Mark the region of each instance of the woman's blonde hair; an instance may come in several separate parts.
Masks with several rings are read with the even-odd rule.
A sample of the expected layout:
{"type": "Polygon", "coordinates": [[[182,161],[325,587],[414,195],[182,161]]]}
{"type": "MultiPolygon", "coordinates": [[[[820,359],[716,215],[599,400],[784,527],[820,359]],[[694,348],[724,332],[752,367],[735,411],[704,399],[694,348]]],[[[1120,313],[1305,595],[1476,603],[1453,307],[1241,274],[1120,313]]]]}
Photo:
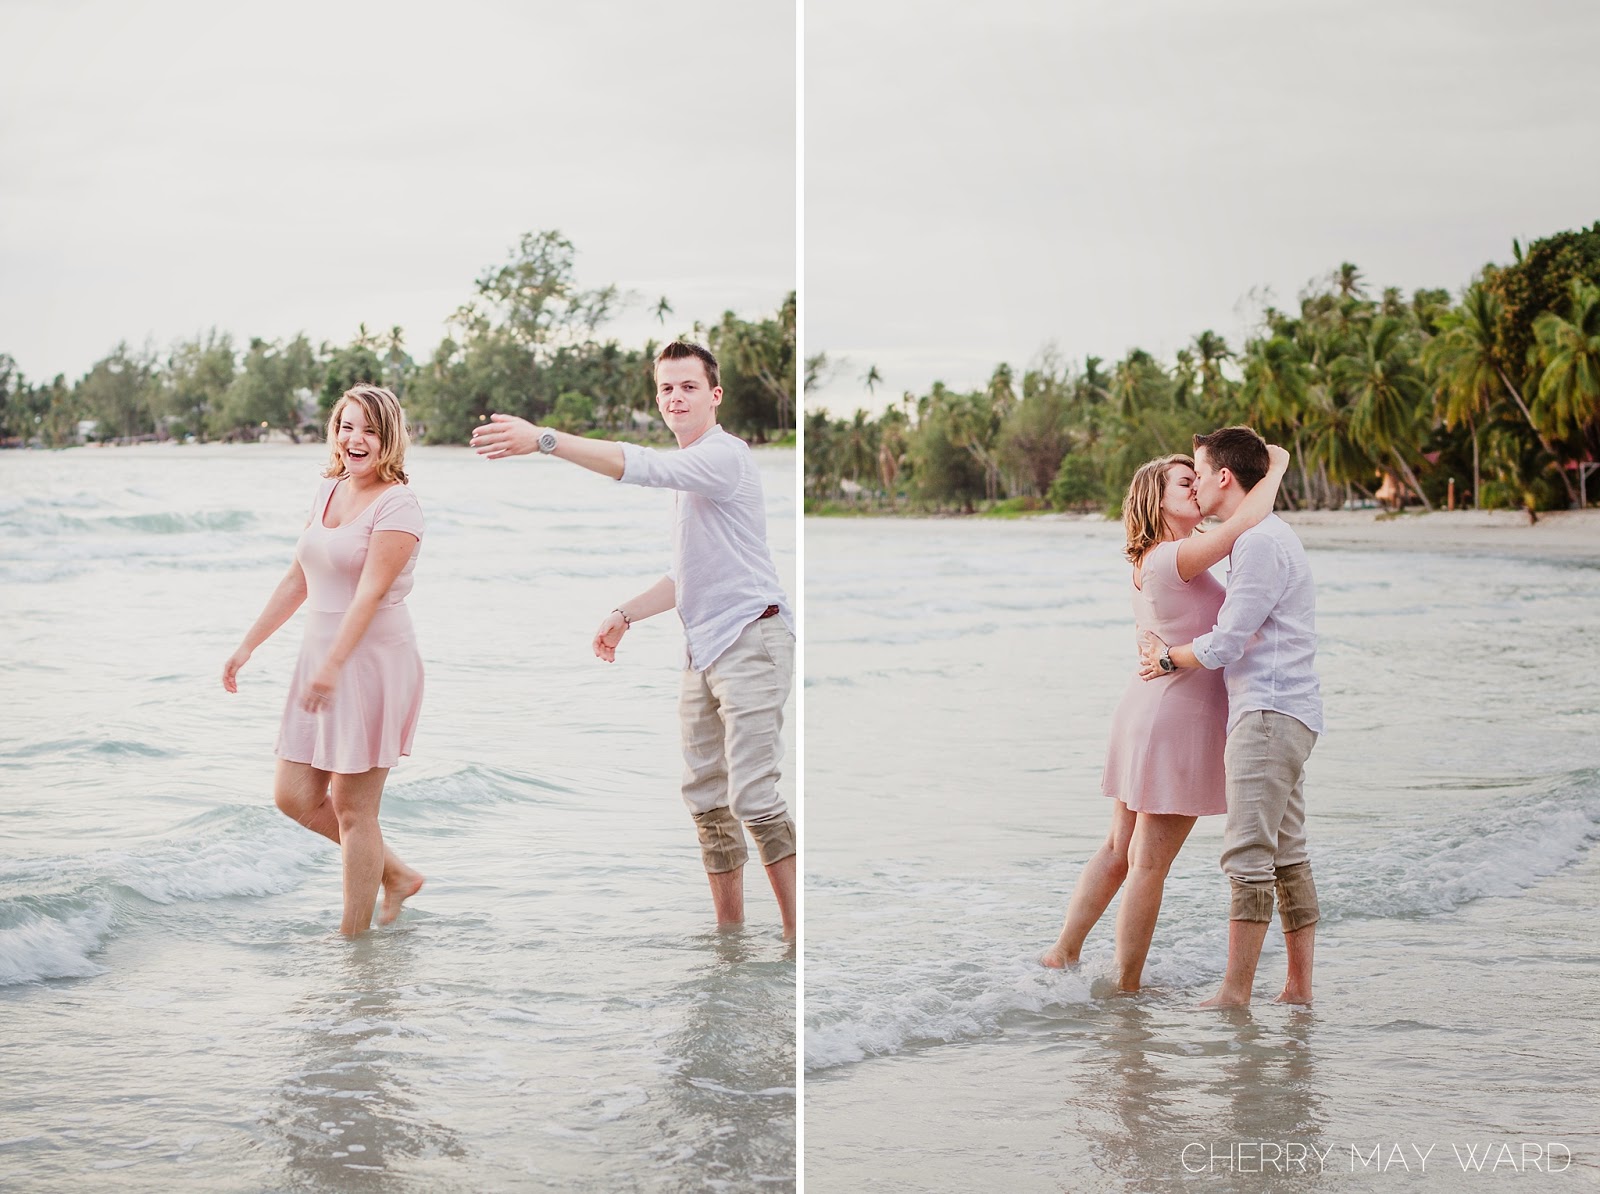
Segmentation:
{"type": "Polygon", "coordinates": [[[409,438],[404,412],[396,395],[386,388],[362,383],[346,391],[333,406],[327,427],[327,441],[331,454],[330,462],[323,475],[332,478],[346,475],[337,437],[342,414],[346,403],[354,403],[362,409],[369,427],[378,433],[380,445],[375,471],[378,479],[385,483],[396,481],[409,482],[403,466],[409,438]]]}
{"type": "Polygon", "coordinates": [[[1176,454],[1154,459],[1141,466],[1132,477],[1123,505],[1123,517],[1127,540],[1125,555],[1136,567],[1155,545],[1173,537],[1162,506],[1167,475],[1174,466],[1181,465],[1194,469],[1194,460],[1186,455],[1176,454]]]}

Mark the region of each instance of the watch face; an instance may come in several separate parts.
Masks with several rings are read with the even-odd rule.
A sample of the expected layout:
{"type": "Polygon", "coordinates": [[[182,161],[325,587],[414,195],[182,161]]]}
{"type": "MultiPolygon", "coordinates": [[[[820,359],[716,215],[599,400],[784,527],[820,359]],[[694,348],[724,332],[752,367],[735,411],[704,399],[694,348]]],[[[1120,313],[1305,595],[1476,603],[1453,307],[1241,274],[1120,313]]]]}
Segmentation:
{"type": "Polygon", "coordinates": [[[553,432],[545,431],[539,436],[538,446],[542,452],[547,453],[554,451],[557,443],[556,437],[553,432]]]}

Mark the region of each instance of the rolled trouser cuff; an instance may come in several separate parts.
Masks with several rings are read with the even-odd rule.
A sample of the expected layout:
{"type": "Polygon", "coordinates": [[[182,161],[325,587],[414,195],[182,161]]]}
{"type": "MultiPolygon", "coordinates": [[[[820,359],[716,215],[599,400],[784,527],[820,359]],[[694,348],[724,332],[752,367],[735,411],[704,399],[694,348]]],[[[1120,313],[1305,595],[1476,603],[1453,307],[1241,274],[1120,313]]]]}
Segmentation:
{"type": "Polygon", "coordinates": [[[1276,868],[1275,884],[1281,925],[1286,934],[1316,923],[1320,918],[1320,910],[1309,861],[1276,868]]]}
{"type": "Polygon", "coordinates": [[[1265,884],[1248,883],[1234,880],[1231,884],[1230,920],[1266,923],[1272,919],[1274,898],[1273,885],[1269,883],[1265,884]]]}
{"type": "Polygon", "coordinates": [[[755,840],[762,865],[770,866],[797,853],[796,828],[792,819],[785,815],[779,818],[758,822],[749,822],[744,825],[755,840]]]}
{"type": "Polygon", "coordinates": [[[700,843],[705,871],[712,874],[731,872],[742,867],[748,859],[748,851],[742,826],[728,807],[724,806],[693,814],[700,843]]]}

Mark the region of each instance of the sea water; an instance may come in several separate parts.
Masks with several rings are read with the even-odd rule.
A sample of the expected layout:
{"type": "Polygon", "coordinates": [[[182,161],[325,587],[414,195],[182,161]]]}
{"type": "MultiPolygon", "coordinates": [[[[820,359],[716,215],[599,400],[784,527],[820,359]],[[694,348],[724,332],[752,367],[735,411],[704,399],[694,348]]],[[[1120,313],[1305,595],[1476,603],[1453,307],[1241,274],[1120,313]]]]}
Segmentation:
{"type": "Polygon", "coordinates": [[[808,1190],[1218,1190],[1592,1188],[1600,1174],[1600,927],[1600,656],[1600,559],[1578,563],[1392,551],[1310,551],[1318,592],[1318,662],[1329,723],[1308,764],[1309,839],[1324,915],[1317,932],[1316,1003],[1307,1010],[1270,1004],[1284,979],[1281,934],[1272,927],[1248,1012],[1194,1012],[1193,1004],[1216,991],[1226,954],[1226,889],[1217,866],[1223,818],[1202,818],[1171,872],[1141,996],[1114,993],[1112,905],[1073,972],[1044,970],[1035,957],[1055,940],[1074,880],[1110,823],[1099,782],[1111,715],[1137,658],[1120,526],[1103,522],[811,521],[807,524],[806,1182],[808,1190]]]}
{"type": "MultiPolygon", "coordinates": [[[[657,580],[670,564],[671,494],[621,485],[555,460],[485,461],[464,448],[416,448],[407,462],[428,523],[409,603],[427,673],[416,749],[391,772],[380,815],[387,841],[428,879],[396,924],[350,942],[339,937],[340,865],[336,847],[285,819],[272,805],[273,742],[300,636],[296,619],[254,654],[231,697],[220,688],[220,669],[288,565],[328,454],[322,445],[128,447],[0,454],[0,1025],[0,1187],[24,1190],[662,1190],[793,1186],[795,1166],[795,962],[759,866],[747,869],[747,927],[716,932],[691,822],[678,795],[677,693],[682,634],[674,614],[637,624],[609,666],[592,657],[590,638],[607,611],[657,580]]],[[[758,451],[778,572],[795,592],[794,451],[758,451]]]]}

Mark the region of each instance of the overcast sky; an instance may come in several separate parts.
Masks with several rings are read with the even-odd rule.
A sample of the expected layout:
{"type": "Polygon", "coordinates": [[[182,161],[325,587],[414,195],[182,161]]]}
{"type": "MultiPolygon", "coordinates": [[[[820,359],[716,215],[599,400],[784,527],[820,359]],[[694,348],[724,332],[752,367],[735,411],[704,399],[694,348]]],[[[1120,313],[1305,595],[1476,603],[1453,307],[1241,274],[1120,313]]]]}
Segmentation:
{"type": "Polygon", "coordinates": [[[1600,6],[1585,0],[1350,0],[1324,5],[1262,0],[1067,2],[1045,0],[808,0],[806,5],[805,348],[842,362],[813,402],[843,416],[942,380],[957,389],[980,387],[1000,360],[1022,368],[1052,341],[1069,360],[1095,354],[1112,361],[1139,345],[1167,360],[1201,330],[1215,329],[1235,346],[1259,309],[1246,298],[1257,287],[1289,307],[1308,280],[1348,260],[1360,266],[1376,295],[1384,286],[1461,288],[1486,261],[1510,261],[1512,244],[1600,220],[1600,6]],[[875,363],[886,381],[874,402],[859,379],[875,363]]]}
{"type": "Polygon", "coordinates": [[[245,344],[251,336],[351,340],[358,328],[405,327],[411,352],[424,358],[483,269],[502,262],[523,232],[557,228],[576,244],[579,283],[637,290],[642,302],[607,330],[631,347],[662,331],[648,310],[663,293],[676,309],[667,333],[732,309],[747,317],[773,312],[795,283],[795,12],[791,3],[689,0],[667,6],[644,0],[350,4],[332,0],[246,5],[170,0],[142,3],[3,0],[0,12],[0,322],[0,344],[32,379],[79,375],[120,340],[165,346],[215,325],[245,344]]]}

